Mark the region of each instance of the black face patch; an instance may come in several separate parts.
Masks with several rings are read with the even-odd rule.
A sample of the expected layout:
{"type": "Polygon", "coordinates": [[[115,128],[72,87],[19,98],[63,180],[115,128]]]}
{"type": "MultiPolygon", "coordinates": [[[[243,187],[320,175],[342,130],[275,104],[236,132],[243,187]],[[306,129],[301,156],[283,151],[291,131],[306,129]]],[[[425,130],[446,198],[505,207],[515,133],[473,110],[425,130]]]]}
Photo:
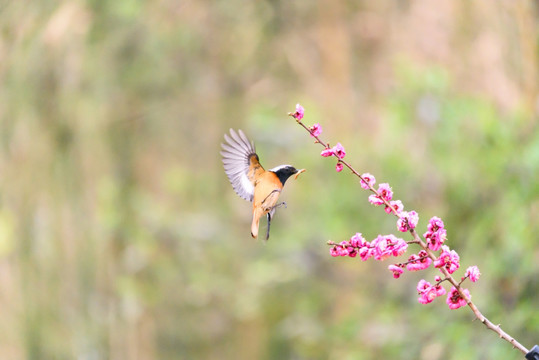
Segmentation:
{"type": "Polygon", "coordinates": [[[288,178],[293,175],[297,173],[297,169],[291,166],[287,166],[282,168],[281,168],[273,172],[276,174],[280,181],[283,186],[288,178]]]}

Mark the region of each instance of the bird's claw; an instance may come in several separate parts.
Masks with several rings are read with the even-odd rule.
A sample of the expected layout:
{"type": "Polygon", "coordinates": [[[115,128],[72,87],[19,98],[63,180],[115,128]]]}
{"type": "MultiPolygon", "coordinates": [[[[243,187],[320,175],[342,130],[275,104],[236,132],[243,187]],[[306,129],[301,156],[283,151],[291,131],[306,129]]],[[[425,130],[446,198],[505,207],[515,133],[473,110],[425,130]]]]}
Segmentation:
{"type": "Polygon", "coordinates": [[[283,206],[286,208],[287,208],[287,206],[286,202],[282,202],[278,204],[277,204],[272,207],[272,210],[280,207],[283,206]]]}

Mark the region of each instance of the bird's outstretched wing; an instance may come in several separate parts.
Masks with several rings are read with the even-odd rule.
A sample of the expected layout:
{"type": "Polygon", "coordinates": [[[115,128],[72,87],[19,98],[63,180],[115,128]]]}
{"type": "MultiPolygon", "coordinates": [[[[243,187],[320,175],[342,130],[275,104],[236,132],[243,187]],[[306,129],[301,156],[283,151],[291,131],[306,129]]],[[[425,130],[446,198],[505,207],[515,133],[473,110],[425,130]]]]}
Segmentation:
{"type": "Polygon", "coordinates": [[[236,193],[245,200],[253,201],[255,178],[258,173],[265,171],[260,164],[255,149],[254,143],[249,141],[245,134],[239,129],[237,133],[232,129],[230,129],[230,137],[227,133],[224,136],[226,143],[221,144],[222,149],[221,154],[225,172],[236,193]]]}

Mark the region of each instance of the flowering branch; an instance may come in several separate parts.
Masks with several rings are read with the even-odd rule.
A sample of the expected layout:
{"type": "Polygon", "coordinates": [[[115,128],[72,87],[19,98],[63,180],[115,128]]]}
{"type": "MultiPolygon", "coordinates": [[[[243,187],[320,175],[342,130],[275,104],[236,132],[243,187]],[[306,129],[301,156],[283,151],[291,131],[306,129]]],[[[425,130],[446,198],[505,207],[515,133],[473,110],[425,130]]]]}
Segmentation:
{"type": "Polygon", "coordinates": [[[324,147],[321,157],[337,157],[336,171],[340,173],[345,165],[353,174],[359,178],[361,187],[373,193],[367,201],[376,206],[384,205],[384,209],[388,214],[392,214],[398,218],[397,223],[398,230],[402,232],[409,232],[414,239],[407,242],[393,235],[380,235],[370,242],[365,240],[361,233],[357,233],[348,240],[337,243],[329,240],[330,254],[335,257],[342,256],[359,257],[363,262],[372,257],[376,260],[380,260],[403,255],[410,244],[417,244],[422,249],[416,254],[412,254],[406,262],[389,265],[388,269],[392,272],[394,278],[398,278],[404,273],[404,269],[411,271],[417,271],[429,268],[432,264],[439,269],[444,277],[436,276],[434,285],[423,279],[417,284],[417,290],[419,295],[418,302],[425,304],[432,302],[436,297],[445,295],[446,291],[441,284],[446,281],[453,286],[447,295],[446,302],[450,309],[456,309],[467,305],[478,319],[489,329],[497,333],[499,337],[509,342],[512,346],[528,356],[534,356],[538,346],[533,347],[531,352],[512,337],[484,316],[473,302],[469,290],[462,287],[463,282],[467,279],[475,283],[481,275],[477,266],[471,266],[467,269],[464,277],[458,282],[452,275],[460,266],[460,258],[456,251],[443,244],[447,238],[447,233],[442,220],[437,217],[432,217],[429,222],[427,231],[421,238],[415,229],[420,218],[415,211],[404,211],[404,206],[400,200],[393,201],[393,192],[389,184],[385,183],[380,184],[377,190],[374,186],[376,182],[375,177],[368,173],[361,174],[353,168],[351,164],[344,159],[346,152],[343,146],[339,143],[333,147],[321,140],[322,127],[318,123],[308,128],[302,121],[304,114],[304,108],[297,103],[295,112],[289,113],[317,142],[324,147]]]}

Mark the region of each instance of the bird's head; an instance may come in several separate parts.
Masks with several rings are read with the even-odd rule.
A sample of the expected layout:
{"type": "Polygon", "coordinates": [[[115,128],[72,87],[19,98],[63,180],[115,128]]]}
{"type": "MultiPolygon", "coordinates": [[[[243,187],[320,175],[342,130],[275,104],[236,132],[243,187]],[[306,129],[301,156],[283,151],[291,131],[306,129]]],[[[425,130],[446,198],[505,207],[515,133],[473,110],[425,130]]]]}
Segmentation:
{"type": "Polygon", "coordinates": [[[290,176],[295,175],[296,180],[298,175],[305,171],[305,169],[301,169],[299,170],[294,167],[290,165],[282,165],[271,169],[270,170],[270,171],[275,173],[278,177],[282,184],[284,185],[286,181],[290,176]]]}

